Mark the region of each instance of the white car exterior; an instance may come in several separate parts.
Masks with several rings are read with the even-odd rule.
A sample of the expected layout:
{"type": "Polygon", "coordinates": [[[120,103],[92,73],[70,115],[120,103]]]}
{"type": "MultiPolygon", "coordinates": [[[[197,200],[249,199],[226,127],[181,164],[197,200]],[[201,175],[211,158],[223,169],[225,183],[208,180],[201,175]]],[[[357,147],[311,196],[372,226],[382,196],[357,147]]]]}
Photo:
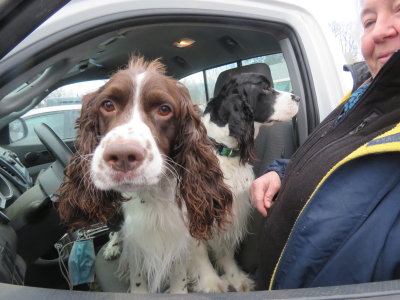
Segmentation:
{"type": "MultiPolygon", "coordinates": [[[[285,37],[278,42],[284,56],[294,88],[304,100],[306,87],[308,96],[312,94],[312,100],[316,99],[317,113],[320,120],[324,119],[352,87],[351,75],[342,70],[345,61],[339,46],[335,42],[328,27],[318,22],[311,12],[301,6],[302,0],[72,0],[34,31],[1,60],[0,76],[7,73],[24,76],[24,80],[10,79],[3,87],[7,99],[0,99],[8,109],[7,113],[0,117],[0,128],[14,119],[23,115],[29,108],[18,110],[19,106],[12,110],[14,102],[8,100],[20,100],[21,96],[15,91],[22,82],[31,87],[32,93],[21,91],[22,96],[31,100],[45,90],[47,77],[37,82],[26,81],[43,70],[51,72],[47,68],[59,62],[67,64],[72,57],[63,57],[63,51],[68,52],[64,48],[41,60],[37,59],[37,53],[66,40],[77,34],[100,26],[106,23],[113,24],[122,18],[133,18],[177,15],[230,17],[234,19],[266,21],[261,23],[274,22],[288,27],[295,35],[296,39],[285,37]],[[24,61],[23,66],[18,69],[20,60],[32,61],[32,66],[24,61]],[[295,48],[293,44],[298,42],[301,46],[295,48]],[[294,53],[299,47],[302,51],[294,53]],[[296,55],[302,58],[296,61],[296,55]],[[300,60],[303,64],[299,65],[300,60]]],[[[302,289],[294,291],[279,291],[224,295],[210,294],[206,296],[191,294],[187,297],[176,295],[171,297],[178,299],[196,299],[200,297],[209,299],[232,298],[315,298],[328,299],[337,298],[376,297],[399,295],[399,282],[387,282],[326,288],[302,289]]],[[[48,294],[62,298],[88,299],[88,292],[73,291],[73,293],[57,290],[38,289],[27,286],[21,287],[0,283],[0,298],[4,295],[18,295],[35,299],[45,299],[48,294]]],[[[306,139],[308,115],[303,113],[303,119],[299,119],[300,142],[306,139]]],[[[114,298],[113,294],[91,293],[93,299],[114,298]]],[[[26,149],[41,154],[42,150],[34,145],[29,144],[26,149]]],[[[70,69],[65,69],[56,74],[55,83],[70,69]]],[[[20,157],[24,157],[26,150],[18,146],[10,149],[21,152],[20,157]]],[[[132,295],[117,294],[120,299],[131,299],[132,295]]],[[[49,276],[54,276],[53,272],[42,272],[49,276]]],[[[41,171],[40,160],[35,168],[41,171]]],[[[149,300],[157,296],[148,295],[149,300]]]]}
{"type": "Polygon", "coordinates": [[[24,131],[20,118],[10,123],[10,135],[11,141],[14,145],[39,144],[41,143],[34,130],[35,126],[40,123],[45,123],[56,132],[59,137],[63,140],[70,140],[76,138],[75,121],[80,113],[81,105],[79,104],[72,105],[52,106],[32,109],[25,114],[21,116],[21,118],[25,124],[26,129],[24,131]]]}

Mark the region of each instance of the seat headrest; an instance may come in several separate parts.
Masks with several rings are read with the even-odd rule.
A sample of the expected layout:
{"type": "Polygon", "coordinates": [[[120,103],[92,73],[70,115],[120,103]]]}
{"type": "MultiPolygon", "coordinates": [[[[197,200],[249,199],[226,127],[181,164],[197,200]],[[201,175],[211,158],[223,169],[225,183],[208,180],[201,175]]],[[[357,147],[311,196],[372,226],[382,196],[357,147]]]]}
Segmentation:
{"type": "Polygon", "coordinates": [[[236,75],[242,73],[258,73],[263,75],[270,81],[271,85],[273,88],[273,84],[272,77],[270,69],[268,65],[264,63],[256,63],[254,64],[248,65],[231,69],[226,70],[220,73],[217,79],[214,90],[214,97],[218,94],[222,87],[231,76],[236,75]]]}

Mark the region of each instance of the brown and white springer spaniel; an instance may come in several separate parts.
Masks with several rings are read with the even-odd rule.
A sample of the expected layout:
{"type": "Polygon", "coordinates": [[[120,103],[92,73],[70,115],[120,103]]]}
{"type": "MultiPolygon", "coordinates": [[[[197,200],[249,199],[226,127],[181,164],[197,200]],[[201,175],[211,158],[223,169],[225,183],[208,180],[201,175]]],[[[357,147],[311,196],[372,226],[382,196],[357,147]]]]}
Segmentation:
{"type": "Polygon", "coordinates": [[[106,222],[115,214],[122,202],[124,221],[120,234],[123,242],[120,265],[130,273],[130,288],[132,292],[157,292],[170,275],[170,293],[187,293],[187,261],[194,239],[203,240],[209,238],[216,227],[223,227],[226,223],[232,201],[232,194],[226,184],[204,127],[197,112],[192,104],[187,90],[177,81],[165,75],[164,66],[158,61],[146,62],[141,56],[131,59],[127,68],[119,71],[102,87],[96,92],[86,95],[82,101],[81,116],[78,120],[77,150],[66,169],[66,178],[60,190],[59,212],[62,219],[74,228],[99,222],[106,222]]]}

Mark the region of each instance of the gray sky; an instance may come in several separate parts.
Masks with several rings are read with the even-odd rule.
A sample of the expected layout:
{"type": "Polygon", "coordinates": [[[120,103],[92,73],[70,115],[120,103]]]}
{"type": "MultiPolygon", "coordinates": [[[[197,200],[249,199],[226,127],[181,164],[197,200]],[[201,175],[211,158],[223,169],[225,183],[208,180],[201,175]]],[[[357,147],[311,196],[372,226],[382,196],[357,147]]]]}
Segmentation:
{"type": "MultiPolygon", "coordinates": [[[[328,24],[334,21],[341,23],[352,23],[353,25],[351,32],[349,33],[358,45],[358,56],[357,61],[362,59],[360,48],[360,40],[362,32],[362,28],[360,20],[360,15],[359,8],[357,4],[359,0],[297,0],[296,3],[304,7],[314,14],[317,19],[322,23],[328,24]]],[[[345,28],[349,28],[346,25],[345,28]]]]}
{"type": "Polygon", "coordinates": [[[327,20],[345,21],[354,22],[358,22],[359,18],[359,14],[357,6],[357,0],[298,0],[299,4],[307,8],[311,11],[313,11],[316,16],[323,18],[327,20]]]}

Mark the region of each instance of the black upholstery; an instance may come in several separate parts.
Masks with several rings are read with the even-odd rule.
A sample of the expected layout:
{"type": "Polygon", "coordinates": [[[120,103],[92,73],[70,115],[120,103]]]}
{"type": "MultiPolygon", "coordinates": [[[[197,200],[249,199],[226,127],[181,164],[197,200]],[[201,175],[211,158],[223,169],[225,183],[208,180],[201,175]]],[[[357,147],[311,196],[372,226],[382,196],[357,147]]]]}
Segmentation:
{"type": "Polygon", "coordinates": [[[24,278],[26,270],[26,265],[22,258],[17,254],[17,236],[15,232],[10,225],[2,224],[0,222],[0,282],[21,285],[24,283],[24,278]]]}

